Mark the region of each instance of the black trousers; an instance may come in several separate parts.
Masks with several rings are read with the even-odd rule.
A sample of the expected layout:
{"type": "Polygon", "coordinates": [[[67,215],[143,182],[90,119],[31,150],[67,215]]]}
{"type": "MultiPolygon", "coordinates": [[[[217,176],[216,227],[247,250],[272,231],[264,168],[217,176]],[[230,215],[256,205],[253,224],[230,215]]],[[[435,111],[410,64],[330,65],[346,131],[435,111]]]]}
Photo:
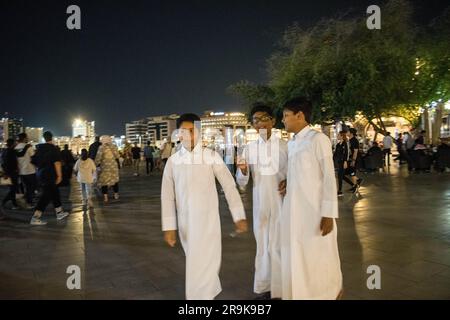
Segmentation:
{"type": "Polygon", "coordinates": [[[348,169],[344,169],[344,165],[343,163],[338,165],[338,192],[342,192],[342,188],[343,182],[344,181],[351,185],[353,187],[354,185],[350,178],[349,179],[346,175],[347,172],[348,174],[348,169]]]}
{"type": "Polygon", "coordinates": [[[16,197],[16,193],[18,189],[18,176],[16,173],[15,175],[11,175],[9,176],[13,184],[9,185],[9,190],[2,202],[2,205],[4,205],[9,201],[11,201],[14,206],[17,206],[16,197]]]}
{"type": "Polygon", "coordinates": [[[28,204],[32,204],[34,193],[36,189],[36,176],[35,174],[31,174],[29,175],[21,175],[20,178],[25,187],[25,193],[24,191],[26,201],[28,204]]]}
{"type": "Polygon", "coordinates": [[[70,184],[70,182],[73,172],[73,166],[71,165],[63,165],[62,169],[62,173],[63,177],[61,184],[62,186],[66,186],[70,184]]]}
{"type": "MultiPolygon", "coordinates": [[[[103,195],[108,194],[108,186],[102,186],[101,189],[103,195]]],[[[113,188],[114,193],[118,193],[119,191],[119,186],[117,182],[112,188],[113,188]]]]}
{"type": "Polygon", "coordinates": [[[35,210],[40,210],[38,211],[44,212],[49,203],[52,202],[54,208],[57,208],[62,206],[60,198],[60,194],[58,186],[55,184],[49,184],[47,185],[43,185],[42,188],[42,193],[40,197],[36,206],[35,210]]]}
{"type": "Polygon", "coordinates": [[[146,170],[147,174],[148,174],[153,171],[154,167],[154,163],[153,158],[146,158],[146,170]],[[149,169],[149,163],[150,165],[150,172],[149,169]]]}

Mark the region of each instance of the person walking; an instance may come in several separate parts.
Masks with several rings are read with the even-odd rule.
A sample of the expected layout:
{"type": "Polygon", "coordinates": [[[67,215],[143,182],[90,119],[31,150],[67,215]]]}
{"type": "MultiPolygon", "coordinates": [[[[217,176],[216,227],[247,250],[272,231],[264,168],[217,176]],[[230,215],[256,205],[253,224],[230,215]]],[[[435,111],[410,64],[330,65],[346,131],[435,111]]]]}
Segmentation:
{"type": "Polygon", "coordinates": [[[135,143],[133,148],[131,150],[133,162],[132,163],[134,171],[134,176],[139,176],[139,169],[141,154],[141,148],[135,143]]]}
{"type": "Polygon", "coordinates": [[[117,147],[113,144],[110,136],[103,135],[100,140],[102,144],[99,148],[96,158],[95,163],[100,166],[99,176],[97,182],[101,187],[102,193],[104,198],[103,200],[106,205],[109,201],[108,192],[109,188],[113,188],[114,194],[114,199],[117,200],[119,199],[119,153],[117,147]]]}
{"type": "Polygon", "coordinates": [[[383,139],[383,146],[384,162],[385,166],[389,167],[390,165],[390,158],[391,150],[393,143],[393,139],[390,132],[387,132],[386,136],[383,139]]]}
{"type": "Polygon", "coordinates": [[[154,166],[154,161],[153,156],[154,150],[153,145],[152,147],[149,140],[144,148],[144,155],[146,163],[146,172],[148,176],[151,173],[149,172],[153,172],[154,166]],[[150,168],[149,170],[149,166],[150,164],[150,168]]]}
{"type": "Polygon", "coordinates": [[[50,131],[46,131],[43,135],[45,143],[38,145],[35,153],[32,157],[32,162],[37,168],[37,177],[38,183],[42,189],[41,195],[38,201],[32,219],[31,217],[30,225],[44,225],[48,222],[41,220],[41,216],[51,201],[55,209],[57,221],[64,219],[70,214],[63,210],[58,186],[62,180],[62,174],[61,153],[53,143],[53,135],[50,131]]]}
{"type": "Polygon", "coordinates": [[[26,204],[25,209],[33,209],[33,199],[36,188],[36,167],[31,163],[31,159],[35,152],[31,144],[28,143],[28,138],[26,133],[22,133],[18,135],[18,143],[15,148],[17,154],[19,170],[19,175],[20,179],[24,186],[25,190],[25,195],[26,204]]]}
{"type": "Polygon", "coordinates": [[[92,185],[96,175],[96,166],[94,161],[88,156],[88,151],[85,149],[81,149],[81,156],[75,164],[74,169],[77,179],[80,184],[82,196],[82,202],[83,206],[87,205],[91,208],[93,207],[92,196],[92,185]]]}
{"type": "Polygon", "coordinates": [[[3,179],[9,179],[9,191],[5,196],[2,201],[2,207],[4,208],[7,202],[11,201],[12,205],[11,209],[14,210],[18,209],[18,205],[16,199],[16,194],[18,186],[18,182],[19,172],[18,164],[17,155],[14,149],[15,147],[15,143],[14,139],[7,139],[6,145],[6,149],[2,153],[2,167],[4,174],[3,179]]]}

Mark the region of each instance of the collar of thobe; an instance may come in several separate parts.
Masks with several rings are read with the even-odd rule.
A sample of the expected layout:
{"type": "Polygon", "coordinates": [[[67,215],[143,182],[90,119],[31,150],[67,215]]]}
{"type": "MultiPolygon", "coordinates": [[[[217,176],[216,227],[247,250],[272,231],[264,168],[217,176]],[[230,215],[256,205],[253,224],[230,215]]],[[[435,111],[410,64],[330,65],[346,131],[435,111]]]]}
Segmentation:
{"type": "Polygon", "coordinates": [[[305,127],[300,131],[296,134],[295,133],[294,140],[297,141],[301,141],[301,139],[305,137],[308,133],[311,129],[312,131],[311,125],[310,127],[309,125],[305,127]]]}
{"type": "Polygon", "coordinates": [[[262,144],[274,142],[273,141],[278,138],[273,134],[272,133],[270,137],[267,141],[265,140],[260,136],[258,139],[258,143],[262,144]]]}
{"type": "Polygon", "coordinates": [[[180,153],[183,157],[186,154],[192,154],[196,153],[201,152],[202,148],[201,143],[197,143],[193,150],[192,151],[185,148],[184,144],[180,149],[180,153]]]}

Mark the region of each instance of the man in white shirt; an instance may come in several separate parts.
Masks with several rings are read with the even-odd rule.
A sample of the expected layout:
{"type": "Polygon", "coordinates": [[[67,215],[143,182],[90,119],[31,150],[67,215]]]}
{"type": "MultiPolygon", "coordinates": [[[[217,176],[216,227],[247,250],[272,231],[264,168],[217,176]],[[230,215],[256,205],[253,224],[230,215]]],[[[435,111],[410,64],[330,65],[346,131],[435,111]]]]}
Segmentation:
{"type": "Polygon", "coordinates": [[[251,173],[253,182],[253,229],[257,245],[255,263],[254,293],[260,294],[259,299],[281,298],[281,261],[279,225],[282,206],[282,198],[278,191],[279,183],[286,179],[287,161],[287,143],[271,133],[275,122],[272,109],[264,104],[256,104],[250,112],[250,120],[259,135],[258,139],[245,147],[243,157],[238,159],[236,178],[237,184],[242,187],[247,186],[251,173]]]}
{"type": "Polygon", "coordinates": [[[389,167],[390,165],[390,158],[391,150],[393,142],[393,139],[390,132],[387,132],[386,136],[383,139],[383,152],[385,159],[385,165],[389,167]]]}
{"type": "Polygon", "coordinates": [[[332,148],[330,139],[322,133],[312,129],[310,125],[312,109],[311,103],[304,98],[298,98],[285,103],[283,113],[283,121],[287,131],[295,134],[294,138],[288,143],[288,161],[287,186],[280,184],[280,190],[285,196],[281,221],[281,226],[282,298],[286,300],[331,300],[339,298],[342,292],[342,277],[337,240],[337,228],[335,220],[338,216],[338,206],[336,184],[332,154],[332,148]]]}
{"type": "Polygon", "coordinates": [[[177,127],[180,131],[180,136],[182,148],[168,159],[164,170],[161,190],[162,216],[162,229],[164,233],[164,239],[169,246],[174,247],[177,239],[176,235],[178,230],[179,237],[186,256],[186,300],[212,300],[222,291],[219,276],[222,250],[221,245],[222,238],[219,211],[219,201],[216,186],[216,177],[222,187],[238,233],[247,232],[247,225],[244,208],[234,180],[222,159],[217,153],[207,148],[203,148],[199,139],[201,134],[200,119],[196,114],[183,114],[177,121],[177,127]]]}
{"type": "Polygon", "coordinates": [[[33,209],[33,196],[36,189],[36,170],[35,166],[31,162],[31,158],[34,154],[34,149],[31,144],[28,144],[28,138],[25,132],[18,135],[18,143],[15,148],[18,158],[19,174],[21,182],[25,185],[25,191],[26,209],[33,209]]]}

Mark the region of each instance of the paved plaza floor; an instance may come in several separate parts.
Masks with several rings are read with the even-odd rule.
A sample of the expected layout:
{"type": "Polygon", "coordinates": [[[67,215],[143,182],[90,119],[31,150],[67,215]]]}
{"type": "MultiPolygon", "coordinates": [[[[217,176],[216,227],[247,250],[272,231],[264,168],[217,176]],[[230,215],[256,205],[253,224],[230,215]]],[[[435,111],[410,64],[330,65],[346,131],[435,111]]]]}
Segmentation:
{"type": "MultiPolygon", "coordinates": [[[[47,226],[32,227],[27,223],[32,215],[32,211],[6,211],[6,219],[0,221],[0,299],[184,299],[184,256],[181,247],[168,248],[163,241],[160,226],[160,174],[133,176],[127,168],[121,172],[120,200],[105,206],[96,200],[96,208],[83,212],[78,186],[74,180],[71,186],[62,188],[64,206],[72,212],[66,221],[57,222],[51,209],[43,216],[49,222],[47,226]],[[69,276],[66,272],[68,265],[78,265],[81,270],[81,290],[67,290],[66,283],[69,276]]],[[[450,174],[410,174],[393,166],[390,172],[363,176],[364,183],[358,196],[347,193],[340,201],[340,218],[338,222],[338,236],[345,290],[344,299],[450,299],[450,174]],[[381,290],[368,290],[367,285],[367,266],[378,265],[381,271],[381,290]]],[[[221,272],[223,290],[218,299],[254,299],[253,282],[255,243],[252,233],[235,237],[229,236],[234,227],[222,194],[220,196],[223,243],[223,256],[221,272]]],[[[249,218],[251,219],[251,193],[249,189],[242,197],[249,218]]],[[[6,191],[2,186],[0,194],[3,198],[6,191]]]]}

